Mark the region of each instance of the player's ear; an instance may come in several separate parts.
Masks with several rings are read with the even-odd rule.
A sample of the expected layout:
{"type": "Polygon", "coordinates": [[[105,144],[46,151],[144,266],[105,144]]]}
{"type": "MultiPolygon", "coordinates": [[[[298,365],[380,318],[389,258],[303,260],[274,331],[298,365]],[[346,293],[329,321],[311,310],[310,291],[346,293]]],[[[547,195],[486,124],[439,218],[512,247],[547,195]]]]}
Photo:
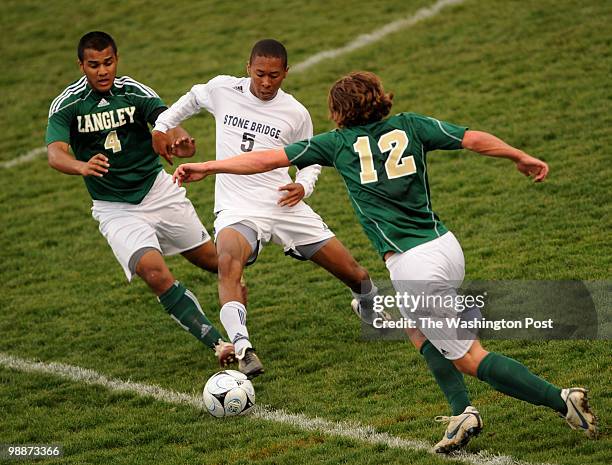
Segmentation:
{"type": "Polygon", "coordinates": [[[82,73],[85,74],[83,62],[79,59],[78,58],[77,63],[82,73]]]}
{"type": "Polygon", "coordinates": [[[246,67],[247,75],[251,76],[250,75],[250,62],[249,60],[246,64],[246,67]]]}

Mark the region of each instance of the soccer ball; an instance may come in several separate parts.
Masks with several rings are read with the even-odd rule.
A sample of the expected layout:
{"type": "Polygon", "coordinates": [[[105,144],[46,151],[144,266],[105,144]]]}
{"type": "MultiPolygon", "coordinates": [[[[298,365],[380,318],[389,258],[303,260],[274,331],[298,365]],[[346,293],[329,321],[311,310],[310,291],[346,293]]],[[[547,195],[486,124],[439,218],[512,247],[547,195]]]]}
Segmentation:
{"type": "Polygon", "coordinates": [[[253,385],[243,373],[235,370],[223,370],[211,376],[204,387],[203,394],[204,403],[209,413],[213,416],[219,418],[244,414],[251,410],[255,403],[255,393],[253,385]]]}

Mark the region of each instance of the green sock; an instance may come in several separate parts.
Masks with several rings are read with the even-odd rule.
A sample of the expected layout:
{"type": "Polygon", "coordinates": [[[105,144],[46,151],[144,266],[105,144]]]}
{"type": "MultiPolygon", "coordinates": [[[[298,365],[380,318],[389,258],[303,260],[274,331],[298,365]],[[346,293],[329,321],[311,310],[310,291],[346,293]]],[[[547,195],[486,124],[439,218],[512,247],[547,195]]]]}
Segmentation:
{"type": "Polygon", "coordinates": [[[195,295],[176,280],[173,285],[158,298],[164,308],[182,327],[193,335],[199,340],[212,349],[222,337],[218,331],[207,318],[203,312],[195,295]]]}
{"type": "Polygon", "coordinates": [[[469,397],[462,373],[457,370],[453,363],[442,355],[428,339],[422,346],[420,351],[425,359],[430,370],[434,376],[438,385],[444,394],[451,407],[453,416],[461,414],[471,403],[469,397]]]}
{"type": "Polygon", "coordinates": [[[477,370],[477,377],[491,386],[498,391],[518,399],[537,405],[545,405],[564,415],[568,412],[565,403],[560,396],[561,390],[555,386],[530,372],[527,367],[515,360],[496,353],[490,352],[481,362],[477,370]]]}

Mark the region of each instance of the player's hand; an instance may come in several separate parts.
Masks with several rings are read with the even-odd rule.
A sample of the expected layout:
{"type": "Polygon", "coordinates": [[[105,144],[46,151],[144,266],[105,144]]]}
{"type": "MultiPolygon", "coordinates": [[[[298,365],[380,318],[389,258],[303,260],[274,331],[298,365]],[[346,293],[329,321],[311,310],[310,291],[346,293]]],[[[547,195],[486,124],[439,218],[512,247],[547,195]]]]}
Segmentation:
{"type": "Polygon", "coordinates": [[[548,165],[544,162],[538,159],[527,154],[524,154],[516,163],[517,169],[526,176],[533,178],[534,182],[539,182],[543,181],[546,177],[549,170],[548,165]]]}
{"type": "Polygon", "coordinates": [[[206,167],[206,162],[202,163],[188,163],[179,165],[176,169],[172,177],[174,183],[176,183],[181,186],[185,183],[198,181],[210,174],[206,167]]]}
{"type": "Polygon", "coordinates": [[[167,134],[160,131],[154,130],[152,133],[152,143],[154,151],[165,159],[171,166],[173,163],[172,142],[167,134]]]}
{"type": "Polygon", "coordinates": [[[195,153],[195,139],[190,137],[181,137],[174,141],[171,145],[171,150],[172,154],[178,157],[192,157],[195,153]]]}
{"type": "Polygon", "coordinates": [[[108,159],[104,154],[98,153],[90,158],[87,162],[82,165],[81,170],[81,175],[85,177],[90,176],[102,177],[103,175],[107,173],[110,166],[108,159]]]}
{"type": "Polygon", "coordinates": [[[279,188],[279,191],[286,191],[286,193],[278,202],[278,206],[287,206],[292,207],[296,205],[303,199],[305,195],[305,191],[303,185],[300,183],[290,183],[279,188]]]}

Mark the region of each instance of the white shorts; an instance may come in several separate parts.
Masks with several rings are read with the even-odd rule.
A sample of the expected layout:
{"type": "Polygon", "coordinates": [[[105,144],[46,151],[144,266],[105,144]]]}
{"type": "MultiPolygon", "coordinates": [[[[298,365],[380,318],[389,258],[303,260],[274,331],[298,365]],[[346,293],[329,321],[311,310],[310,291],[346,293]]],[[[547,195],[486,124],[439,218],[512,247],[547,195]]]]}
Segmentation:
{"type": "Polygon", "coordinates": [[[171,175],[162,170],[158,175],[152,187],[140,204],[93,200],[92,217],[99,222],[99,230],[108,242],[130,282],[133,276],[129,266],[130,259],[136,251],[149,247],[157,249],[164,255],[172,255],[193,249],[209,241],[211,237],[201,222],[191,202],[186,196],[186,189],[173,184],[171,175]]]}
{"type": "Polygon", "coordinates": [[[285,253],[291,252],[297,254],[296,247],[311,244],[335,237],[335,235],[323,221],[319,215],[312,210],[309,206],[305,204],[297,210],[282,208],[277,211],[265,212],[249,212],[229,210],[223,210],[218,213],[214,225],[215,239],[221,230],[236,223],[241,223],[247,225],[257,232],[257,237],[260,249],[252,252],[259,253],[265,244],[272,242],[283,246],[285,253]]]}
{"type": "MultiPolygon", "coordinates": [[[[417,295],[437,296],[452,299],[457,295],[457,290],[463,281],[465,272],[464,256],[460,245],[456,238],[450,231],[442,236],[413,248],[403,253],[397,253],[386,259],[386,266],[390,272],[390,276],[396,291],[401,294],[406,293],[417,295]]],[[[417,326],[427,338],[447,359],[455,360],[464,356],[472,345],[474,338],[469,332],[466,340],[466,330],[450,328],[445,319],[447,317],[456,317],[457,313],[452,309],[430,307],[426,309],[432,320],[440,320],[445,323],[442,328],[431,327],[432,325],[423,326],[418,318],[419,312],[412,312],[403,307],[399,307],[403,317],[417,320],[417,326]]]]}

